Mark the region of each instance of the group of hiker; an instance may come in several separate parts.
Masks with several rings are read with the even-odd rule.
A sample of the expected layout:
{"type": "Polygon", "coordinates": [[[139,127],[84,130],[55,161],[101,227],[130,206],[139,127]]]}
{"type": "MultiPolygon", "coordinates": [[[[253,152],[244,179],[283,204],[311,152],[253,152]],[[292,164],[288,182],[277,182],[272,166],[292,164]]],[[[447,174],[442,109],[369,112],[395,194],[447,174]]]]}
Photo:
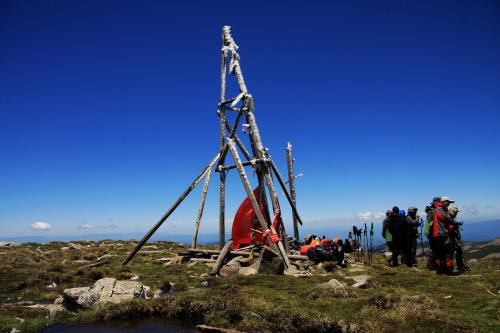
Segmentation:
{"type": "Polygon", "coordinates": [[[389,264],[394,267],[399,265],[399,256],[401,256],[401,263],[411,267],[416,265],[416,261],[417,243],[419,235],[419,226],[428,239],[431,252],[427,263],[428,269],[435,269],[438,273],[449,274],[454,270],[453,255],[456,254],[457,270],[464,272],[467,268],[464,263],[460,235],[460,227],[463,223],[456,220],[457,215],[460,210],[456,207],[449,207],[454,201],[446,196],[433,198],[432,202],[425,208],[426,218],[423,226],[423,220],[419,217],[417,208],[412,206],[408,208],[407,212],[401,210],[396,206],[386,212],[386,216],[383,222],[382,234],[392,255],[389,264]]]}

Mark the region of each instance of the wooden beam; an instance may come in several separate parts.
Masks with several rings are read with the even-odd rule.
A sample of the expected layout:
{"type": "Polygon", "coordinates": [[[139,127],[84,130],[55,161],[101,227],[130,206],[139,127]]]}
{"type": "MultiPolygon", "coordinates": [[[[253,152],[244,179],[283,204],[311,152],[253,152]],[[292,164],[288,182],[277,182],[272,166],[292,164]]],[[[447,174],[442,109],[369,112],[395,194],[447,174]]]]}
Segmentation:
{"type": "MultiPolygon", "coordinates": [[[[296,208],[296,192],[295,187],[294,162],[292,152],[292,145],[289,143],[287,143],[286,152],[287,164],[288,178],[288,182],[291,199],[296,208]]],[[[296,214],[293,214],[293,221],[294,237],[298,242],[299,238],[298,220],[296,214]]]]}
{"type": "Polygon", "coordinates": [[[123,261],[122,265],[126,265],[135,255],[142,247],[147,241],[162,224],[174,211],[193,189],[199,184],[202,179],[206,174],[208,170],[210,170],[217,161],[221,155],[221,150],[216,155],[210,162],[194,180],[167,211],[148,232],[143,238],[130,253],[127,258],[123,261]]]}
{"type": "Polygon", "coordinates": [[[205,178],[205,182],[202,191],[201,198],[195,223],[195,228],[192,241],[192,247],[195,248],[197,247],[197,242],[199,227],[203,215],[204,207],[208,190],[210,179],[210,177],[212,169],[210,168],[207,172],[205,178]]]}

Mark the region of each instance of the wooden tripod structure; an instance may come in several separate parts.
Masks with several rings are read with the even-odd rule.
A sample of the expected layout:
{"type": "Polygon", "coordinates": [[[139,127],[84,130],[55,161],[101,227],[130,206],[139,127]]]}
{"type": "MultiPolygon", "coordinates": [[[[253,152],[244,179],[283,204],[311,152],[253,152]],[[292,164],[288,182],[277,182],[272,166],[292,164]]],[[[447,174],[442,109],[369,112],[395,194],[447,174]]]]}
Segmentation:
{"type": "Polygon", "coordinates": [[[219,132],[220,136],[220,149],[208,164],[166,212],[135,247],[124,261],[123,265],[127,264],[154,233],[196,186],[205,178],[195,224],[192,247],[196,249],[199,226],[201,222],[212,170],[219,173],[219,248],[227,252],[233,241],[225,242],[225,185],[227,172],[232,169],[237,169],[239,175],[263,233],[270,231],[279,235],[280,239],[277,243],[272,242],[271,237],[267,237],[267,245],[278,253],[283,260],[286,269],[290,268],[290,262],[287,254],[289,250],[286,233],[281,216],[281,209],[274,181],[273,174],[278,181],[291,207],[294,221],[294,235],[298,239],[298,223],[302,224],[295,203],[295,189],[293,185],[293,164],[291,154],[291,146],[287,147],[288,172],[291,194],[288,190],[284,181],[277,167],[263,145],[254,114],[254,105],[252,96],[247,89],[240,64],[240,57],[237,51],[238,47],[232,37],[229,25],[222,28],[221,73],[221,90],[217,113],[220,120],[219,132]],[[226,99],[226,79],[227,73],[235,75],[240,93],[235,98],[226,99]],[[259,197],[255,196],[245,170],[245,166],[251,166],[256,173],[261,191],[259,197]],[[244,116],[246,122],[243,126],[247,129],[252,154],[245,146],[236,133],[239,124],[244,116]],[[267,203],[266,186],[268,190],[274,215],[278,219],[277,230],[270,224],[271,219],[267,203]],[[227,112],[236,112],[236,117],[232,126],[227,119],[227,112]],[[224,164],[228,153],[232,155],[235,165],[224,164]],[[243,162],[237,147],[245,158],[243,162]]]}

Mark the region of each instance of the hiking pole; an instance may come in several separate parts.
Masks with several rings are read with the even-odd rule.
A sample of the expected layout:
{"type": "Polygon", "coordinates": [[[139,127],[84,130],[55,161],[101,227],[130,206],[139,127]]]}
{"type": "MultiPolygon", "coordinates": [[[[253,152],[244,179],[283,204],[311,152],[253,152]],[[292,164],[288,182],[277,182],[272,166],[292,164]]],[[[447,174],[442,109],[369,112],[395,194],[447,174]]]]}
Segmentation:
{"type": "MultiPolygon", "coordinates": [[[[365,257],[365,252],[369,257],[369,255],[366,250],[368,249],[368,245],[367,232],[367,225],[368,224],[364,223],[364,230],[363,234],[364,238],[364,242],[363,257],[365,257]]],[[[369,261],[369,258],[367,258],[367,261],[369,261]]]]}
{"type": "Polygon", "coordinates": [[[355,263],[357,260],[357,252],[356,252],[358,244],[357,243],[357,230],[356,226],[353,226],[353,233],[355,244],[354,248],[353,246],[353,251],[354,255],[353,255],[355,263]]]}
{"type": "Polygon", "coordinates": [[[423,220],[424,219],[420,218],[420,239],[422,255],[422,259],[424,256],[424,252],[423,235],[423,220]]]}
{"type": "Polygon", "coordinates": [[[371,223],[370,234],[370,266],[372,266],[373,262],[373,237],[374,233],[373,228],[373,222],[371,223]]]}

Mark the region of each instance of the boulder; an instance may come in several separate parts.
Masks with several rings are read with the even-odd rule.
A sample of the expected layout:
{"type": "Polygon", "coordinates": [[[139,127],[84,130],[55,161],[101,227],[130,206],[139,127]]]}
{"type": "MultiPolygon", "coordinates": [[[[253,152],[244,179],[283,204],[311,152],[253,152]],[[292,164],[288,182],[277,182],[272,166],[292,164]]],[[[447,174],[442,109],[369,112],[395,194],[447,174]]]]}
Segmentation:
{"type": "Polygon", "coordinates": [[[271,250],[267,248],[265,248],[258,263],[258,270],[257,268],[258,273],[268,274],[273,275],[282,275],[284,272],[284,263],[282,259],[278,254],[271,250]]]}
{"type": "Polygon", "coordinates": [[[326,287],[336,289],[342,289],[346,287],[347,286],[346,284],[339,281],[335,279],[332,279],[330,280],[323,285],[326,287]]]}
{"type": "Polygon", "coordinates": [[[65,310],[65,308],[60,304],[34,304],[36,305],[26,306],[29,308],[39,308],[47,310],[49,312],[49,316],[52,317],[56,316],[58,313],[66,311],[65,310]]]}
{"type": "Polygon", "coordinates": [[[93,292],[90,287],[78,287],[76,288],[65,289],[63,292],[64,304],[70,307],[90,308],[96,303],[99,298],[99,295],[93,292]]]}
{"type": "Polygon", "coordinates": [[[89,308],[98,305],[109,303],[119,303],[123,301],[135,298],[146,298],[145,286],[139,282],[131,281],[118,281],[113,278],[104,278],[97,281],[96,282],[93,287],[88,287],[72,288],[64,290],[63,294],[64,298],[64,303],[69,306],[84,308],[89,308]]]}
{"type": "Polygon", "coordinates": [[[238,272],[239,275],[248,276],[254,275],[257,274],[257,270],[255,266],[249,266],[247,267],[241,267],[238,272]]]}
{"type": "Polygon", "coordinates": [[[235,266],[231,266],[225,265],[220,269],[219,274],[222,277],[226,277],[238,274],[239,272],[239,267],[235,266]]]}
{"type": "Polygon", "coordinates": [[[354,288],[363,288],[367,287],[368,281],[372,279],[372,277],[368,275],[360,275],[356,276],[351,276],[347,278],[354,280],[356,283],[351,286],[354,288]]]}

